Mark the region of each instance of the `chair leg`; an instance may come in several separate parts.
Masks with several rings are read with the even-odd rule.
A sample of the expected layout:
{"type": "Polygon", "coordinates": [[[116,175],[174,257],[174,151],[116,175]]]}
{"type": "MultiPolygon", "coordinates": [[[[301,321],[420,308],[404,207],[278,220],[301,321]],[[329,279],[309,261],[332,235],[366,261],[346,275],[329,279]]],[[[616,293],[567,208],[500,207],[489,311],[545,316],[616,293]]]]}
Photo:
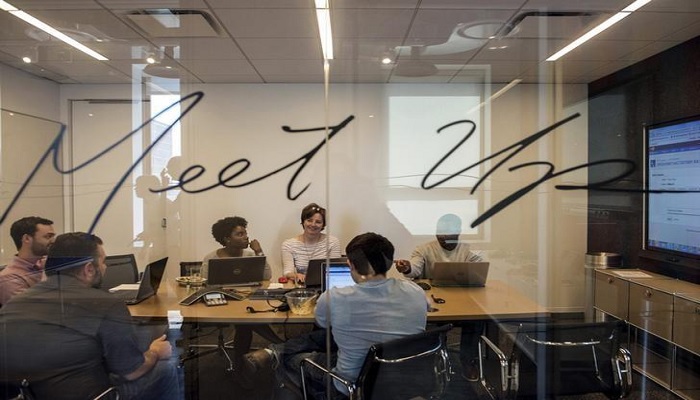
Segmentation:
{"type": "Polygon", "coordinates": [[[234,369],[234,364],[233,360],[228,353],[227,349],[231,349],[235,348],[229,344],[233,342],[225,342],[224,338],[223,327],[218,330],[217,344],[189,345],[189,354],[181,356],[179,365],[183,366],[186,361],[204,356],[213,353],[221,352],[226,359],[227,363],[226,371],[231,373],[234,369]],[[194,353],[193,348],[207,348],[208,350],[199,351],[194,353]]]}

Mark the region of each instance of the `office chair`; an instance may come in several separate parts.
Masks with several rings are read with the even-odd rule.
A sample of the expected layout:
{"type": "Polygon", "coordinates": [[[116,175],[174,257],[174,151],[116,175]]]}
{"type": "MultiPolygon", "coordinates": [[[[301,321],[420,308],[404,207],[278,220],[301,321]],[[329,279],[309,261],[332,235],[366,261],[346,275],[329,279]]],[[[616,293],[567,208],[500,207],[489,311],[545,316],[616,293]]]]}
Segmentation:
{"type": "Polygon", "coordinates": [[[106,270],[100,287],[106,290],[122,284],[136,283],[138,280],[138,270],[135,259],[133,254],[109,256],[105,257],[106,270]]]}
{"type": "Polygon", "coordinates": [[[382,343],[373,344],[370,348],[356,381],[351,381],[309,359],[303,360],[301,366],[302,386],[304,398],[308,398],[306,369],[315,368],[331,376],[332,380],[339,382],[348,389],[350,400],[369,399],[402,399],[415,398],[438,399],[444,394],[452,372],[447,349],[447,333],[452,327],[451,323],[431,330],[382,343]]]}
{"type": "Polygon", "coordinates": [[[612,399],[622,398],[628,394],[632,384],[632,369],[630,352],[620,345],[619,335],[624,326],[622,321],[594,323],[532,323],[501,327],[502,337],[499,347],[483,335],[479,343],[480,381],[492,398],[550,398],[558,396],[592,393],[602,393],[612,399]]]}
{"type": "MultiPolygon", "coordinates": [[[[26,379],[24,379],[16,385],[7,385],[11,387],[14,386],[16,389],[17,395],[8,400],[40,400],[40,398],[35,395],[34,391],[30,385],[29,381],[26,379]]],[[[111,386],[99,394],[91,400],[119,400],[120,398],[117,388],[115,386],[111,386]]],[[[48,388],[47,392],[50,393],[50,388],[48,388]]]]}
{"type": "MultiPolygon", "coordinates": [[[[188,344],[188,351],[180,357],[180,366],[183,366],[185,362],[194,359],[210,354],[217,353],[221,353],[224,357],[226,361],[225,371],[230,372],[234,370],[234,363],[227,350],[234,350],[233,341],[226,341],[224,335],[224,330],[227,325],[218,323],[210,324],[195,323],[192,328],[188,337],[188,341],[210,335],[212,332],[217,331],[217,344],[188,344]],[[202,334],[202,329],[206,326],[211,326],[212,330],[202,334]],[[195,351],[198,349],[203,349],[205,350],[195,351]]],[[[184,261],[180,263],[180,276],[189,276],[189,269],[193,266],[202,266],[202,261],[184,261]]]]}

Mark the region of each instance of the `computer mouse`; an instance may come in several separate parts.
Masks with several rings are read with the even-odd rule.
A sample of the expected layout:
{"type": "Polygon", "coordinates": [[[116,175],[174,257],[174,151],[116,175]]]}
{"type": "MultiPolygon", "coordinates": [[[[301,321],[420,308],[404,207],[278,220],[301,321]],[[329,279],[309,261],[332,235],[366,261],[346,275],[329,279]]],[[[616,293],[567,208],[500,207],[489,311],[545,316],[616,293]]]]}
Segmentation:
{"type": "Polygon", "coordinates": [[[416,282],[416,284],[424,290],[426,290],[426,291],[431,289],[431,285],[425,282],[416,282]]]}

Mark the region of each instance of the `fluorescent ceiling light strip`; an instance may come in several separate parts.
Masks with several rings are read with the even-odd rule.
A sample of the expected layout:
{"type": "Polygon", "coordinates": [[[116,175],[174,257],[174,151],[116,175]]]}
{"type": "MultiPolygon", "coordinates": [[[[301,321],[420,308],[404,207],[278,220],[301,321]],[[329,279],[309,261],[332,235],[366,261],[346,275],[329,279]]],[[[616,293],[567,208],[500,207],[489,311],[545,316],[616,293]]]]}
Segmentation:
{"type": "Polygon", "coordinates": [[[482,102],[468,111],[467,114],[468,115],[478,110],[484,106],[488,102],[490,102],[496,99],[505,93],[518,84],[522,82],[522,79],[516,78],[501,89],[495,93],[490,96],[487,100],[482,102]]]}
{"type": "Polygon", "coordinates": [[[614,15],[599,25],[575,40],[571,43],[545,60],[548,61],[555,61],[571,51],[602,32],[640,8],[650,2],[652,0],[636,0],[620,12],[614,15]]]}
{"type": "Polygon", "coordinates": [[[326,61],[334,58],[333,52],[332,33],[330,17],[330,12],[327,1],[320,0],[316,0],[316,14],[323,55],[326,61]]]}
{"type": "Polygon", "coordinates": [[[584,43],[613,25],[631,14],[628,12],[619,12],[591,30],[557,52],[545,60],[548,61],[555,61],[584,43]]]}
{"type": "Polygon", "coordinates": [[[0,0],[0,9],[4,10],[5,11],[17,11],[18,9],[12,5],[8,3],[3,0],[0,0]]]}
{"type": "Polygon", "coordinates": [[[106,61],[109,59],[82,44],[43,22],[30,15],[23,11],[17,9],[8,3],[0,0],[0,8],[36,27],[42,30],[52,36],[66,43],[100,61],[106,61]]]}
{"type": "Polygon", "coordinates": [[[633,12],[637,10],[651,1],[652,0],[636,0],[631,4],[621,11],[624,12],[633,12]]]}

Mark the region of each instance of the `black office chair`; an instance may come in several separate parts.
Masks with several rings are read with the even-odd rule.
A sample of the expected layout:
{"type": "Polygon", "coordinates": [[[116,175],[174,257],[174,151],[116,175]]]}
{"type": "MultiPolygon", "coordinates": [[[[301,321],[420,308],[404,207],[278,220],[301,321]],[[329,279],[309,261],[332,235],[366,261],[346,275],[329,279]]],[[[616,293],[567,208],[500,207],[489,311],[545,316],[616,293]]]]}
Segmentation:
{"type": "Polygon", "coordinates": [[[630,352],[621,346],[619,337],[625,323],[621,321],[594,323],[536,323],[520,324],[514,327],[502,326],[502,336],[499,347],[486,337],[482,336],[479,347],[480,380],[492,398],[551,398],[557,396],[591,393],[602,393],[612,399],[622,398],[628,394],[632,384],[632,367],[630,352]]]}
{"type": "Polygon", "coordinates": [[[122,255],[108,256],[105,258],[106,270],[102,280],[101,287],[106,290],[117,286],[121,284],[137,283],[139,276],[134,254],[126,254],[122,255]]]}
{"type": "Polygon", "coordinates": [[[305,369],[316,368],[331,376],[333,380],[339,382],[348,389],[350,400],[361,399],[404,399],[415,398],[436,399],[443,395],[450,380],[451,366],[447,350],[447,333],[452,327],[451,323],[431,330],[371,346],[366,357],[360,373],[355,381],[350,381],[307,358],[301,363],[302,386],[305,399],[308,394],[305,369]]]}
{"type": "MultiPolygon", "coordinates": [[[[7,385],[10,387],[14,387],[14,392],[18,394],[8,400],[42,400],[36,396],[28,380],[24,379],[16,385],[7,385]]],[[[119,400],[120,398],[117,388],[115,386],[111,386],[90,400],[119,400]]]]}

